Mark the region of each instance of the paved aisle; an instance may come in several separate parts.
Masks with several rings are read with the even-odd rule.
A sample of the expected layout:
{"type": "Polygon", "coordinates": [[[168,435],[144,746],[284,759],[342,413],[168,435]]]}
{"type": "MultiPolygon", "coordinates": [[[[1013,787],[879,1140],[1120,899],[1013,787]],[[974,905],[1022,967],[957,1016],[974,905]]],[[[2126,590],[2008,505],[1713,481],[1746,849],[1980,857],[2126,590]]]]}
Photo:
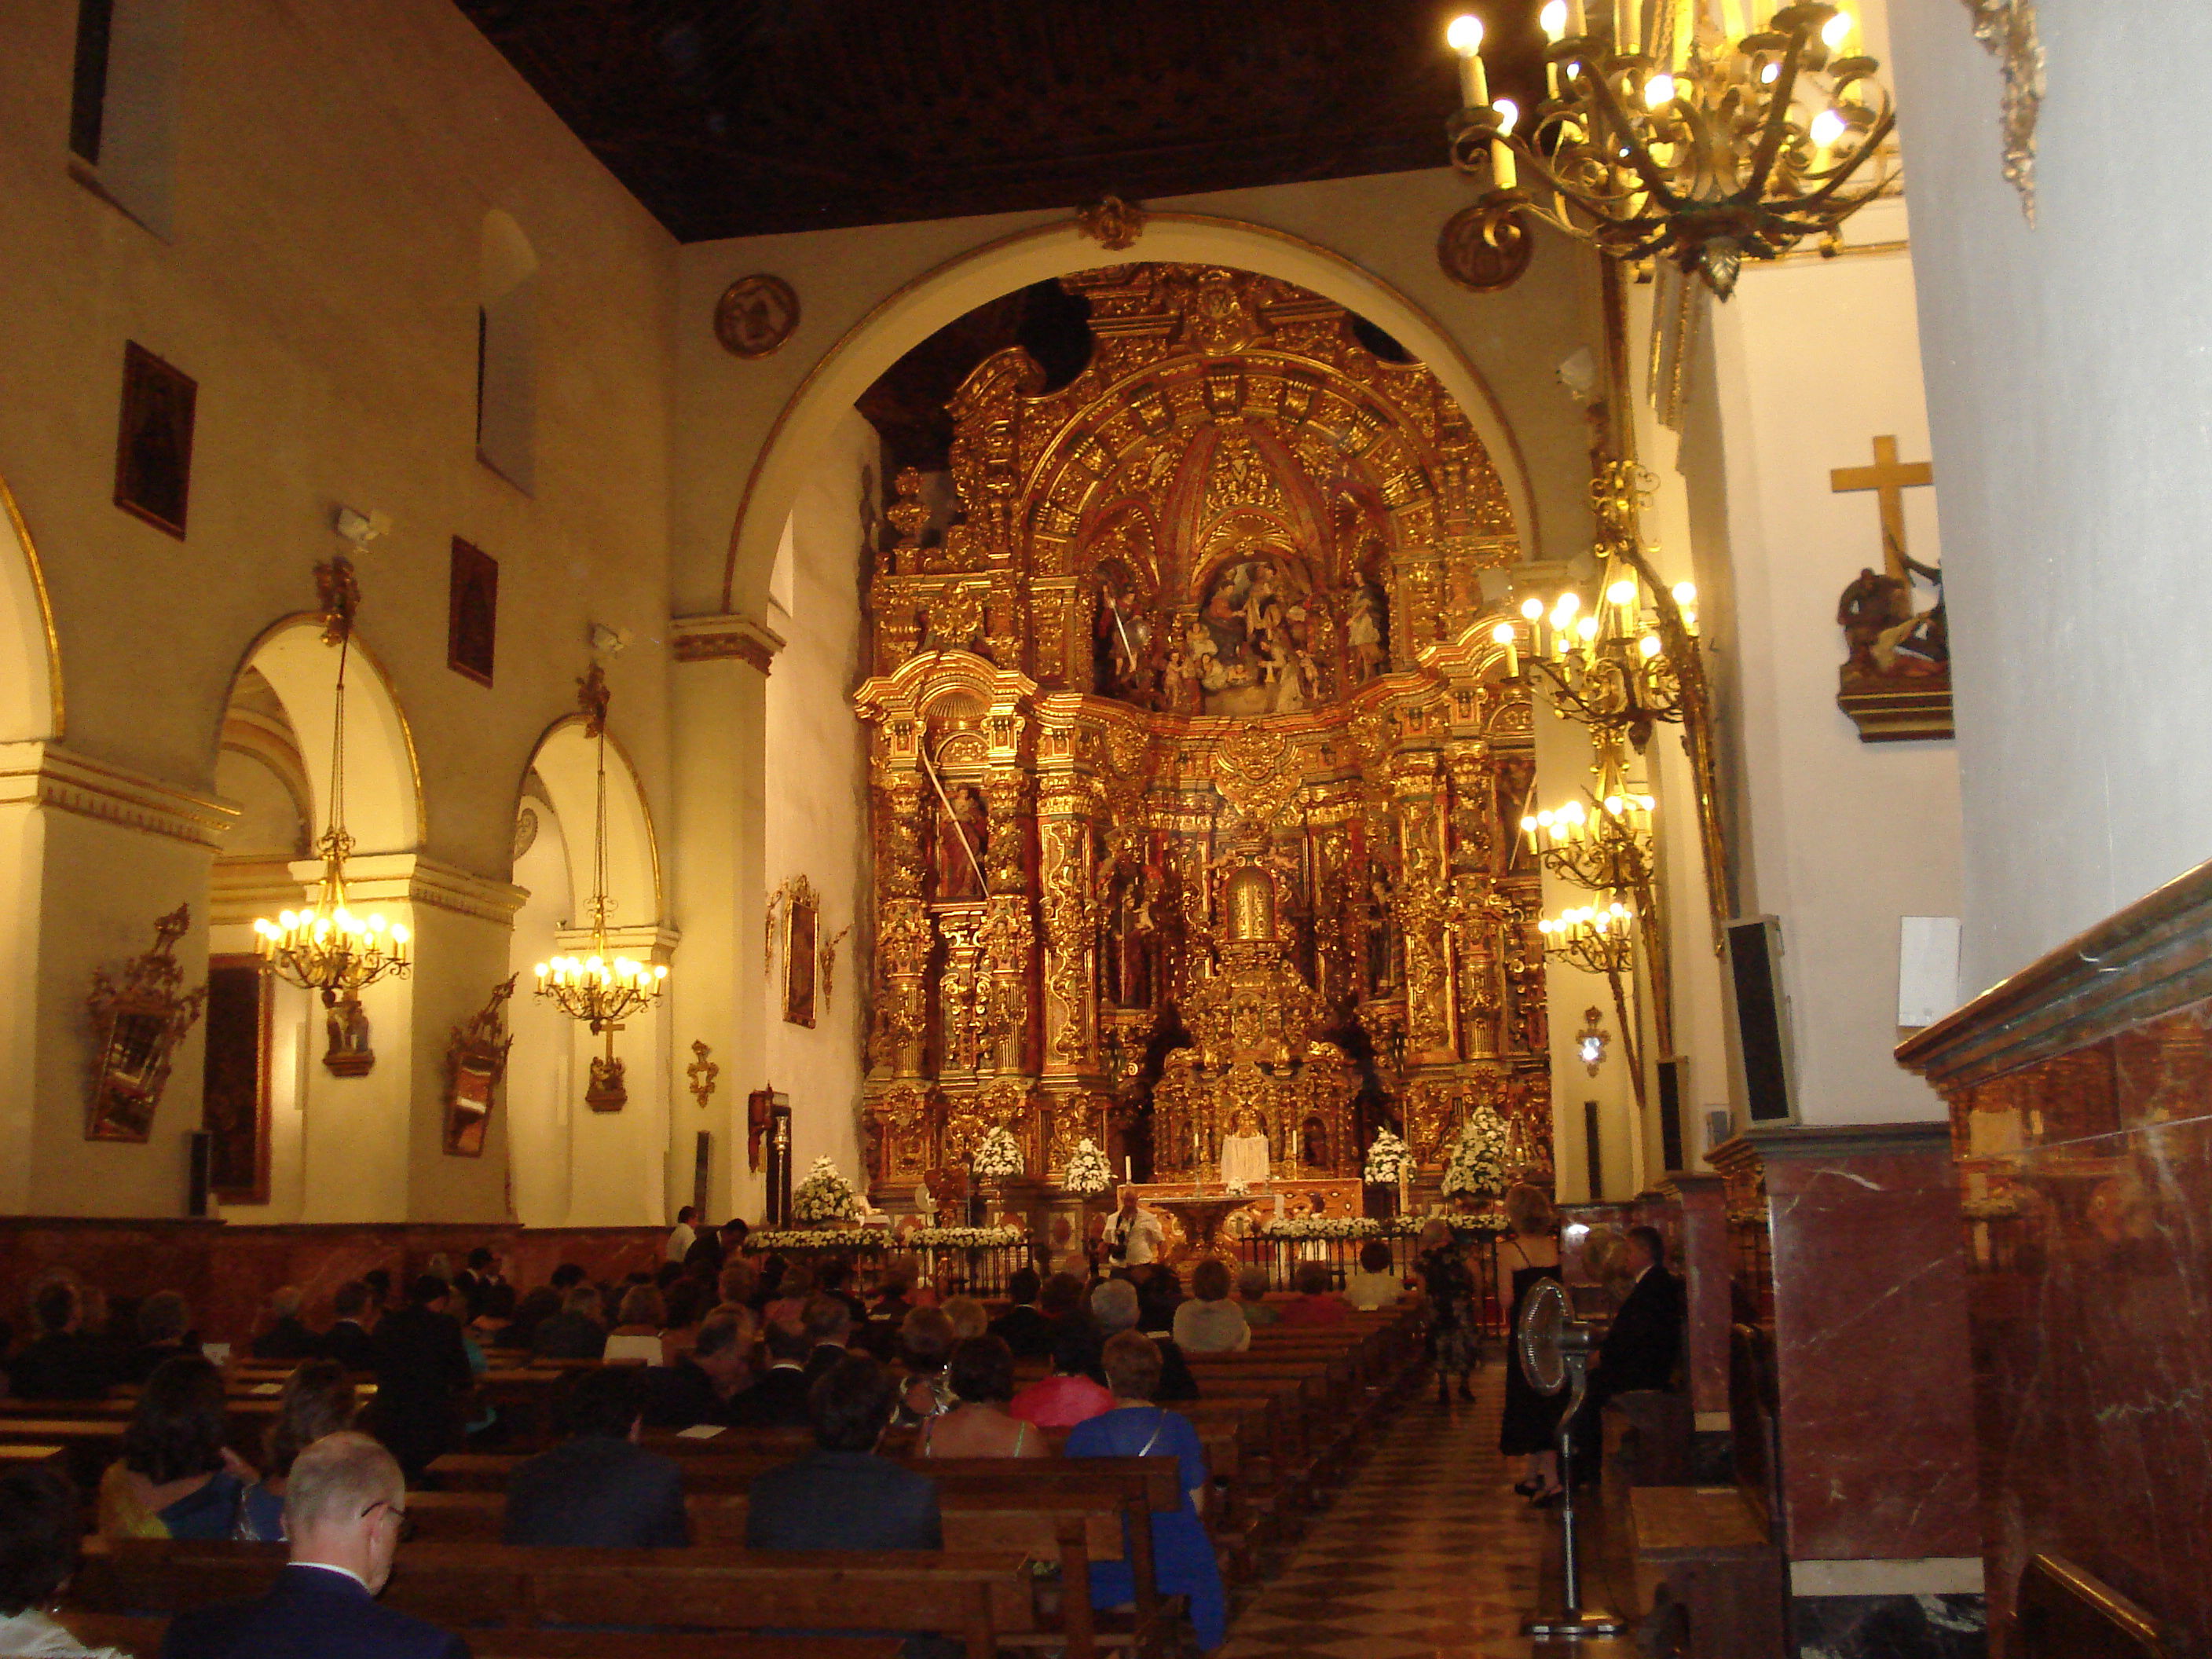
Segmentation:
{"type": "Polygon", "coordinates": [[[1475,1401],[1438,1407],[1432,1386],[1401,1413],[1370,1459],[1327,1511],[1316,1518],[1286,1568],[1233,1621],[1221,1659],[1527,1659],[1534,1654],[1613,1652],[1614,1643],[1535,1645],[1517,1634],[1520,1620],[1534,1601],[1542,1531],[1557,1527],[1556,1514],[1533,1510],[1510,1489],[1522,1465],[1496,1452],[1504,1382],[1501,1359],[1494,1355],[1474,1380],[1475,1401]]]}

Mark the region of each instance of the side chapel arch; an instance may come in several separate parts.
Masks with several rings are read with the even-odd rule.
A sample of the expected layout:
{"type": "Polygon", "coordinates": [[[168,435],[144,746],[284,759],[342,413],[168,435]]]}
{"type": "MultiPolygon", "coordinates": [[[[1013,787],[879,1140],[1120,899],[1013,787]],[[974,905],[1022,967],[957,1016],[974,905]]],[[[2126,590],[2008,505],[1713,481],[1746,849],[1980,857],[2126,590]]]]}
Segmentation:
{"type": "Polygon", "coordinates": [[[0,742],[58,740],[64,735],[63,684],[58,643],[42,570],[31,534],[5,479],[0,477],[0,742]]]}

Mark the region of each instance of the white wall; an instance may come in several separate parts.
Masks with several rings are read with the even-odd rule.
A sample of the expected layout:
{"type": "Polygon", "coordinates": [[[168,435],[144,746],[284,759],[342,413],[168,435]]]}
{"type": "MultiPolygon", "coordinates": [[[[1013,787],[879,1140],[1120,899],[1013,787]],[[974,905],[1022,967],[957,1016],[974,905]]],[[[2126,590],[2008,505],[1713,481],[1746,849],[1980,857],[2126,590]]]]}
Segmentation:
{"type": "MultiPolygon", "coordinates": [[[[394,527],[361,562],[362,634],[390,674],[422,772],[424,852],[448,870],[495,884],[508,874],[514,785],[546,724],[570,708],[592,620],[632,629],[639,641],[612,670],[626,744],[656,805],[669,789],[665,650],[674,246],[447,0],[196,0],[183,8],[173,186],[159,236],[75,177],[67,152],[75,0],[16,0],[0,9],[0,468],[45,562],[73,751],[191,800],[211,795],[223,706],[240,660],[268,625],[313,603],[313,564],[338,549],[329,524],[338,503],[388,513],[394,527]],[[474,398],[483,223],[494,207],[512,215],[537,253],[534,447],[527,495],[477,459],[474,398]],[[182,542],[118,510],[110,499],[125,341],[137,340],[199,383],[188,535],[182,542]],[[448,547],[459,534],[500,560],[497,685],[480,687],[446,665],[448,547]]],[[[42,1006],[6,1036],[41,1045],[35,1069],[13,1047],[0,1055],[0,1091],[36,1090],[5,1113],[9,1153],[37,1149],[27,1193],[0,1182],[4,1205],[175,1214],[182,1207],[181,1136],[199,1118],[198,1036],[187,1041],[148,1146],[84,1146],[82,1001],[91,969],[143,951],[154,917],[190,897],[196,926],[179,951],[192,974],[205,950],[209,851],[91,824],[27,840],[54,855],[36,960],[10,962],[42,1006]]],[[[449,1160],[436,1150],[438,1070],[449,1029],[482,1006],[505,951],[496,923],[451,912],[454,948],[415,981],[404,1018],[379,1028],[380,1069],[401,1111],[398,1215],[494,1219],[503,1214],[504,1159],[449,1160]]]]}
{"type": "Polygon", "coordinates": [[[769,625],[787,642],[775,659],[766,686],[768,799],[765,866],[770,890],[803,873],[823,896],[818,939],[853,927],[837,946],[830,998],[817,997],[817,1024],[811,1029],[782,1020],[781,955],[768,987],[766,1081],[792,1100],[794,1184],[818,1156],[829,1156],[857,1187],[864,1184],[857,1121],[872,941],[864,732],[849,702],[862,666],[860,593],[864,489],[878,488],[879,447],[872,428],[856,412],[848,415],[809,470],[789,522],[787,577],[777,584],[789,597],[789,609],[772,603],[769,625]]]}
{"type": "MultiPolygon", "coordinates": [[[[1844,1122],[1942,1116],[1941,1100],[1894,1063],[1899,917],[1960,914],[1958,763],[1951,741],[1866,744],[1834,702],[1844,648],[1834,616],[1838,597],[1863,567],[1883,567],[1876,498],[1831,491],[1830,469],[1869,464],[1873,436],[1893,433],[1906,461],[1928,455],[1909,254],[1794,259],[1746,270],[1733,299],[1711,308],[1715,454],[1685,451],[1692,490],[1720,490],[1725,501],[1728,570],[1699,585],[1734,594],[1732,716],[1741,769],[1736,830],[1744,838],[1738,910],[1780,917],[1801,1114],[1808,1121],[1844,1122]]],[[[1936,488],[1906,491],[1907,548],[1922,562],[1940,562],[1935,499],[1950,484],[1939,459],[1936,488]]],[[[1854,242],[1906,239],[1905,204],[1890,201],[1865,209],[1850,222],[1854,242]]],[[[1717,1099],[1716,1075],[1692,1079],[1698,1099],[1717,1099]]],[[[1677,902],[1702,905],[1702,896],[1685,890],[1677,902]]]]}
{"type": "Polygon", "coordinates": [[[2212,566],[2212,495],[2204,489],[2212,434],[2212,277],[2192,214],[2176,210],[2175,185],[2202,144],[2200,67],[2212,49],[2212,13],[2184,6],[2116,7],[2090,0],[2042,0],[2037,14],[2051,71],[2038,129],[2037,224],[2031,229],[2001,168],[1999,71],[1953,0],[1892,0],[1901,131],[1912,161],[1919,313],[1943,537],[1949,559],[1965,836],[1966,990],[1978,990],[2212,854],[2212,770],[2200,757],[2212,702],[2205,662],[2206,570],[2212,566]]]}

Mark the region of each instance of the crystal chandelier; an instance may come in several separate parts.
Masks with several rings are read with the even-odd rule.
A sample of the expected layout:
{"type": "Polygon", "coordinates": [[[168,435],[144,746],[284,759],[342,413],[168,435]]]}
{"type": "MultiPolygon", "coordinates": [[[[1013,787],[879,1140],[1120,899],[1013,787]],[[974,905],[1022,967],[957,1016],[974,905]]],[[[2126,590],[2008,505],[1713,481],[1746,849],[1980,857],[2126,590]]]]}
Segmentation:
{"type": "Polygon", "coordinates": [[[1743,258],[1772,259],[1809,235],[1832,236],[1844,219],[1889,187],[1897,170],[1893,153],[1882,148],[1894,122],[1889,94],[1874,77],[1879,64],[1858,51],[1852,16],[1819,0],[1781,6],[1763,27],[1753,27],[1758,0],[1550,0],[1542,9],[1547,95],[1524,128],[1511,100],[1490,99],[1480,19],[1462,15],[1450,24],[1446,40],[1461,58],[1462,109],[1450,120],[1450,161],[1461,173],[1486,177],[1492,187],[1480,204],[1486,237],[1496,246],[1522,236],[1518,218],[1528,213],[1621,260],[1662,256],[1728,297],[1743,258]],[[1853,191],[1844,188],[1870,158],[1880,158],[1875,176],[1853,191]],[[1523,167],[1544,187],[1542,199],[1519,188],[1523,167]]]}
{"type": "Polygon", "coordinates": [[[326,1011],[327,1045],[322,1063],[336,1075],[357,1076],[372,1070],[375,1060],[358,993],[385,977],[406,977],[411,968],[409,929],[377,914],[356,915],[347,903],[343,868],[356,843],[343,826],[345,690],[353,620],[361,597],[349,561],[341,556],[316,570],[325,610],[324,644],[337,646],[327,827],[315,846],[325,866],[316,897],[309,908],[257,919],[252,925],[264,969],[302,989],[319,992],[326,1011]]]}
{"type": "Polygon", "coordinates": [[[605,1055],[592,1058],[586,1103],[596,1110],[617,1111],[628,1101],[623,1064],[614,1054],[614,1036],[629,1019],[654,1007],[664,992],[668,968],[613,955],[607,942],[607,848],[606,721],[611,696],[603,668],[595,665],[589,676],[579,681],[579,705],[584,715],[586,735],[597,742],[592,895],[587,904],[592,936],[588,955],[556,957],[535,967],[538,995],[552,1002],[564,1014],[587,1025],[592,1034],[605,1037],[605,1055]]]}

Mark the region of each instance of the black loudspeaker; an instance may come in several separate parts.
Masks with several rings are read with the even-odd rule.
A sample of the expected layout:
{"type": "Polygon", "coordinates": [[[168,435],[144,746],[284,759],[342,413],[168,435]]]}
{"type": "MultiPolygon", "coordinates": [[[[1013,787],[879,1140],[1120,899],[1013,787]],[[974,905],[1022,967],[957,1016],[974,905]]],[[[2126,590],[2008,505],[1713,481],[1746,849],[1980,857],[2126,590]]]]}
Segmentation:
{"type": "Polygon", "coordinates": [[[1668,1172],[1680,1172],[1686,1168],[1682,1109],[1687,1061],[1681,1057],[1660,1060],[1657,1064],[1658,1093],[1663,1167],[1668,1172]]]}
{"type": "Polygon", "coordinates": [[[1781,975],[1782,944],[1778,917],[1761,916],[1729,921],[1726,927],[1730,997],[1736,1039],[1735,1058],[1748,1121],[1753,1125],[1796,1121],[1786,1000],[1781,975]]]}
{"type": "Polygon", "coordinates": [[[1585,1100],[1583,1111],[1587,1158],[1587,1173],[1589,1201],[1594,1203],[1604,1202],[1604,1186],[1601,1139],[1598,1101],[1593,1099],[1585,1100]]]}
{"type": "Polygon", "coordinates": [[[703,1224],[708,1214],[708,1195],[710,1184],[713,1137],[711,1131],[696,1131],[695,1144],[695,1163],[691,1201],[703,1224]]]}
{"type": "Polygon", "coordinates": [[[191,1131],[187,1133],[188,1175],[187,1213],[191,1218],[205,1218],[210,1212],[212,1136],[204,1131],[191,1131]]]}

